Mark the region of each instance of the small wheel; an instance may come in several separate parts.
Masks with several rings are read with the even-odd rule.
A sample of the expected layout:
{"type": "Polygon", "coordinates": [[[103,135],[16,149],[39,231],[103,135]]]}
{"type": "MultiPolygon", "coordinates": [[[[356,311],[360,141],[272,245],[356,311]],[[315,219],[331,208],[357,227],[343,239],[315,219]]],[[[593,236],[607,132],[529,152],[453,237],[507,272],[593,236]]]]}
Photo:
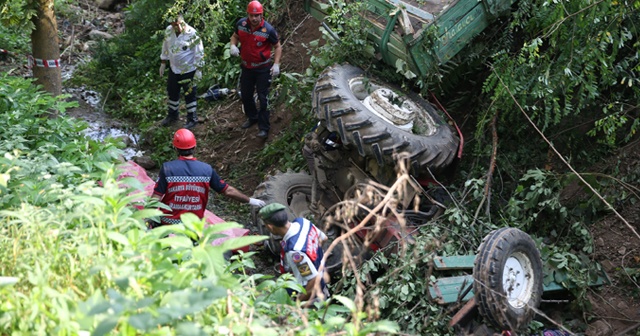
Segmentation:
{"type": "Polygon", "coordinates": [[[474,280],[473,288],[480,313],[489,322],[500,329],[517,331],[526,328],[535,315],[535,309],[539,306],[543,289],[543,280],[542,263],[540,254],[534,242],[528,234],[516,228],[503,228],[491,232],[484,239],[478,250],[473,272],[474,280]]]}

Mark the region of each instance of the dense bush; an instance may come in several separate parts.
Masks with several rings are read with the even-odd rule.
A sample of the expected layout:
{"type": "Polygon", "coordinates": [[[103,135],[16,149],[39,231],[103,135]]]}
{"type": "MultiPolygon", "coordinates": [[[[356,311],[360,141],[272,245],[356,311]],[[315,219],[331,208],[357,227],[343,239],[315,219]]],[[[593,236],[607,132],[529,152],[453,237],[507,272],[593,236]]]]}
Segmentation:
{"type": "Polygon", "coordinates": [[[224,252],[256,242],[265,238],[257,236],[230,239],[217,246],[211,244],[212,240],[224,236],[219,232],[239,225],[233,222],[204,227],[204,222],[192,215],[183,216],[184,224],[148,231],[143,219],[160,214],[157,201],[146,202],[148,209],[139,210],[132,205],[145,205],[142,185],[135,178],[118,179],[117,148],[111,143],[97,143],[84,137],[81,132],[87,125],[65,116],[64,109],[72,105],[42,92],[29,81],[2,74],[0,93],[0,110],[6,111],[1,127],[12,132],[3,132],[0,165],[0,333],[22,334],[75,335],[81,334],[104,335],[113,331],[126,335],[142,334],[159,335],[188,334],[197,335],[234,333],[239,334],[279,335],[286,333],[318,335],[339,331],[352,335],[365,335],[375,331],[394,332],[396,327],[394,323],[365,321],[366,315],[357,310],[349,298],[336,296],[335,303],[320,305],[318,310],[303,309],[290,298],[285,288],[302,289],[290,275],[276,279],[253,272],[252,253],[236,256],[230,264],[224,257],[224,252]],[[198,240],[195,248],[191,240],[198,240]]]}

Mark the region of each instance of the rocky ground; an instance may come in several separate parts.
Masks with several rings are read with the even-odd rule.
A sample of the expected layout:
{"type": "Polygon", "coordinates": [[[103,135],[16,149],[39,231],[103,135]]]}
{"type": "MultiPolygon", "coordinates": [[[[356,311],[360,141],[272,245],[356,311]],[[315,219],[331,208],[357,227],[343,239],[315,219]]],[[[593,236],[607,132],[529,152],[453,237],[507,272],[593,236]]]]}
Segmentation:
{"type": "MultiPolygon", "coordinates": [[[[574,325],[588,325],[587,335],[639,335],[640,319],[640,273],[640,237],[637,233],[640,229],[640,207],[632,204],[624,204],[619,210],[621,218],[612,213],[590,228],[597,249],[592,258],[602,264],[611,280],[611,284],[591,289],[588,296],[592,309],[581,316],[570,315],[558,305],[552,305],[545,313],[557,323],[566,326],[570,331],[574,325]]],[[[239,127],[245,120],[238,97],[229,97],[226,104],[213,107],[203,104],[200,114],[202,121],[194,130],[200,145],[197,155],[199,159],[211,163],[222,176],[228,175],[233,167],[252,159],[264,146],[265,140],[255,137],[258,130],[254,127],[244,130],[239,127]],[[227,133],[230,141],[223,143],[212,143],[207,140],[219,133],[227,133]]],[[[90,52],[91,46],[97,39],[108,38],[110,34],[116,34],[123,30],[122,18],[116,5],[108,11],[84,3],[71,6],[84,17],[80,24],[72,24],[63,18],[59,18],[63,72],[67,73],[90,52]]],[[[278,26],[283,44],[282,71],[303,73],[310,61],[305,44],[320,37],[319,23],[300,8],[290,8],[286,15],[287,19],[278,26]]],[[[283,106],[277,106],[272,114],[272,128],[267,143],[289,125],[292,113],[283,106]]],[[[252,171],[237,178],[237,187],[250,195],[268,172],[252,171]]],[[[634,168],[640,163],[640,156],[637,143],[613,159],[620,160],[620,167],[634,168]]],[[[12,68],[17,75],[30,76],[30,71],[13,58],[0,59],[2,69],[12,68]]],[[[70,113],[81,117],[96,113],[91,106],[82,102],[81,107],[70,113]]],[[[261,268],[272,269],[267,258],[261,268]]],[[[239,222],[247,222],[249,218],[239,218],[239,222]]],[[[82,93],[75,93],[80,101],[82,93]]],[[[638,193],[638,184],[632,192],[638,193]]]]}

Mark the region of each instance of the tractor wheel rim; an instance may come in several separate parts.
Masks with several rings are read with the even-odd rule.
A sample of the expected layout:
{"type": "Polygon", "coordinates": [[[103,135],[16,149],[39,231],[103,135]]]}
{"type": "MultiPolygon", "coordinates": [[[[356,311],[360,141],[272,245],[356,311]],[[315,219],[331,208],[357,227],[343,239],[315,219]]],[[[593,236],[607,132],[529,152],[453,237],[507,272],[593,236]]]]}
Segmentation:
{"type": "Polygon", "coordinates": [[[531,262],[527,256],[520,252],[515,252],[506,260],[503,272],[503,288],[509,304],[515,308],[523,308],[533,296],[533,287],[534,283],[533,274],[533,267],[531,262]]]}
{"type": "Polygon", "coordinates": [[[435,122],[429,113],[406,96],[400,96],[391,89],[377,84],[370,81],[366,81],[361,77],[356,77],[349,81],[349,87],[352,92],[362,103],[370,111],[386,122],[412,134],[413,132],[414,123],[417,121],[423,131],[423,135],[428,136],[433,134],[437,131],[435,122]]]}

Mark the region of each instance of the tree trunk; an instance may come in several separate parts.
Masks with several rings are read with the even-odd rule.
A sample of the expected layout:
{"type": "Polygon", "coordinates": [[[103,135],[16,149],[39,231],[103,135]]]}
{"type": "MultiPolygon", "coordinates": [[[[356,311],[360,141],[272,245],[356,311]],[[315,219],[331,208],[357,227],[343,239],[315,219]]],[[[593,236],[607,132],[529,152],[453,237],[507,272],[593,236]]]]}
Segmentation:
{"type": "Polygon", "coordinates": [[[32,50],[34,61],[33,68],[33,74],[36,79],[36,84],[42,84],[45,90],[55,96],[60,95],[62,87],[61,82],[60,53],[58,41],[57,26],[56,18],[54,12],[54,0],[38,0],[35,2],[36,6],[37,15],[32,18],[35,28],[31,33],[32,50]]]}

